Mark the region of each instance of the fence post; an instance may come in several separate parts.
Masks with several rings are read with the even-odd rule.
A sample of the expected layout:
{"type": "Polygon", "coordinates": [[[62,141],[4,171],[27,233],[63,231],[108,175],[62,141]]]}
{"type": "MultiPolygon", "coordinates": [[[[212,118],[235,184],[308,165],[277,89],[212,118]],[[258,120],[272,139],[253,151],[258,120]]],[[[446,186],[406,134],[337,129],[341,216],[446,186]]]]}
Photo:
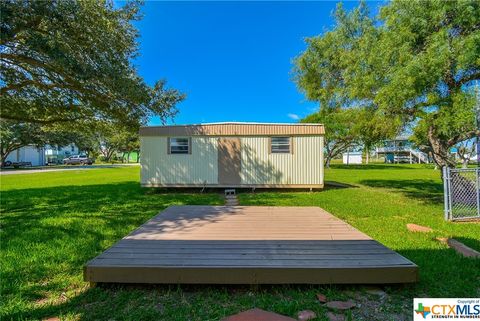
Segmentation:
{"type": "Polygon", "coordinates": [[[450,218],[449,207],[449,192],[448,172],[448,167],[446,166],[445,165],[442,169],[443,173],[442,173],[443,178],[444,190],[444,213],[445,219],[447,222],[450,218]]]}

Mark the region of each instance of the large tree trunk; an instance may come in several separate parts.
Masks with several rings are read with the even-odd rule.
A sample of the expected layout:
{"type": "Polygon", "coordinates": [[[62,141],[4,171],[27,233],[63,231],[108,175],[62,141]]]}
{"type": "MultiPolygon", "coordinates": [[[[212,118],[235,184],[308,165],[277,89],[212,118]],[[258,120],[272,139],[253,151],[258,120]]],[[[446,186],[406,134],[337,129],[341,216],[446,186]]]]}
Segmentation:
{"type": "MultiPolygon", "coordinates": [[[[441,169],[447,167],[454,168],[456,164],[454,160],[450,156],[449,147],[446,141],[441,140],[436,134],[432,125],[428,129],[428,138],[430,145],[432,149],[432,153],[433,159],[436,165],[441,169]]],[[[441,173],[443,180],[443,169],[441,173]]]]}
{"type": "Polygon", "coordinates": [[[106,162],[110,162],[111,159],[115,150],[112,147],[111,149],[107,149],[107,152],[103,155],[105,156],[105,160],[106,162]]]}
{"type": "Polygon", "coordinates": [[[331,155],[329,155],[327,154],[325,158],[325,166],[326,168],[330,168],[331,159],[331,155]]]}
{"type": "Polygon", "coordinates": [[[3,165],[7,158],[12,152],[25,146],[26,145],[9,145],[3,148],[0,148],[0,165],[3,165]]]}
{"type": "Polygon", "coordinates": [[[325,147],[324,156],[325,154],[324,164],[326,168],[330,168],[330,164],[331,160],[333,154],[332,151],[329,146],[327,140],[325,143],[325,147]]]}
{"type": "Polygon", "coordinates": [[[5,153],[2,149],[0,152],[0,164],[2,167],[4,163],[9,154],[5,153]]]}

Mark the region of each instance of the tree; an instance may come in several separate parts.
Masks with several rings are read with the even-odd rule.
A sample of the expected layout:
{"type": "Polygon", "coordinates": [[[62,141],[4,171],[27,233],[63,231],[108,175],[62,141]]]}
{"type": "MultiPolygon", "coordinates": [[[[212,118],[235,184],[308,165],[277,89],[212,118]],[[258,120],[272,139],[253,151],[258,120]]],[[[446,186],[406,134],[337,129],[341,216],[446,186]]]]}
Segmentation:
{"type": "Polygon", "coordinates": [[[138,133],[140,125],[134,126],[126,126],[123,124],[103,121],[99,121],[91,125],[93,138],[95,142],[95,146],[98,146],[98,150],[103,157],[108,163],[117,152],[132,152],[139,144],[139,137],[138,133]]]}
{"type": "Polygon", "coordinates": [[[400,117],[405,124],[417,122],[424,126],[426,138],[434,159],[439,166],[454,166],[449,154],[450,148],[458,143],[480,135],[474,123],[474,111],[475,99],[471,86],[480,76],[480,1],[398,1],[394,0],[381,8],[378,19],[371,19],[364,3],[350,13],[346,13],[341,6],[336,10],[336,27],[321,36],[307,39],[308,48],[296,61],[297,84],[306,92],[307,97],[320,100],[326,94],[339,96],[350,106],[360,106],[382,112],[388,117],[400,117]],[[333,77],[334,83],[327,78],[333,77]],[[330,42],[331,48],[325,48],[330,42]]]}
{"type": "Polygon", "coordinates": [[[140,150],[140,141],[139,137],[138,132],[134,135],[132,135],[126,136],[124,141],[122,145],[121,146],[119,151],[122,152],[122,162],[123,162],[125,158],[125,153],[127,157],[127,163],[129,163],[130,159],[130,154],[133,152],[137,152],[137,163],[138,161],[138,154],[140,150]]]}
{"type": "Polygon", "coordinates": [[[469,140],[462,142],[458,143],[455,147],[457,151],[457,154],[462,162],[462,168],[467,168],[470,160],[475,154],[476,144],[477,143],[473,140],[469,140]]]}
{"type": "Polygon", "coordinates": [[[0,120],[0,164],[4,163],[9,154],[16,150],[29,145],[34,145],[41,148],[47,144],[54,145],[66,145],[70,143],[72,138],[71,132],[60,130],[54,127],[46,128],[38,124],[26,123],[20,123],[12,121],[0,120]]]}
{"type": "Polygon", "coordinates": [[[369,155],[373,148],[379,143],[387,139],[392,138],[401,130],[401,124],[400,119],[391,117],[389,118],[377,111],[377,112],[369,108],[358,108],[355,117],[354,125],[352,130],[353,134],[357,141],[363,145],[365,156],[366,164],[369,164],[369,155]]]}
{"type": "Polygon", "coordinates": [[[84,152],[91,158],[97,158],[100,153],[100,143],[97,138],[97,133],[95,124],[89,123],[86,124],[82,122],[79,124],[76,123],[73,127],[70,127],[70,129],[73,133],[72,137],[71,142],[77,146],[78,150],[84,152]]]}
{"type": "Polygon", "coordinates": [[[321,109],[319,112],[312,114],[301,120],[304,123],[319,123],[324,124],[325,128],[324,143],[325,166],[329,169],[331,160],[340,155],[347,150],[355,145],[356,141],[356,137],[353,130],[355,117],[354,116],[355,110],[347,110],[339,109],[335,110],[331,109],[321,109]]]}
{"type": "Polygon", "coordinates": [[[307,39],[308,49],[295,60],[295,80],[300,90],[304,92],[308,99],[320,102],[320,113],[309,116],[310,120],[317,122],[324,122],[326,126],[326,165],[328,166],[331,159],[339,155],[356,143],[363,143],[368,160],[368,155],[375,144],[382,140],[395,134],[398,130],[400,124],[397,117],[386,117],[385,113],[377,110],[373,104],[356,100],[344,71],[352,58],[349,52],[359,36],[375,29],[365,14],[365,8],[363,4],[347,18],[341,8],[337,11],[336,16],[340,26],[334,31],[326,33],[322,36],[307,39]]]}
{"type": "Polygon", "coordinates": [[[175,89],[166,89],[164,80],[157,81],[154,86],[149,86],[138,74],[132,62],[138,54],[137,31],[131,22],[139,19],[139,2],[128,2],[121,7],[115,7],[111,1],[86,1],[64,0],[42,1],[24,1],[6,0],[0,2],[0,49],[1,72],[0,87],[1,118],[21,122],[50,123],[100,119],[125,123],[135,123],[142,121],[153,115],[158,115],[163,120],[175,114],[175,105],[185,97],[175,89]]]}
{"type": "Polygon", "coordinates": [[[0,152],[1,164],[3,164],[9,154],[15,150],[28,145],[42,142],[42,136],[37,134],[39,130],[38,126],[29,124],[20,124],[9,122],[4,120],[0,120],[0,152]]]}
{"type": "MultiPolygon", "coordinates": [[[[435,162],[440,166],[456,166],[449,156],[451,147],[461,142],[480,134],[479,130],[475,128],[474,114],[475,98],[470,86],[474,81],[480,78],[480,3],[476,1],[431,1],[423,3],[394,1],[382,9],[380,17],[385,22],[376,46],[371,54],[385,55],[389,61],[387,66],[391,71],[385,75],[386,83],[378,90],[377,101],[382,108],[408,116],[412,119],[424,120],[428,139],[435,162]],[[397,49],[385,48],[395,43],[397,49]]],[[[372,75],[379,75],[377,71],[372,75]]]]}

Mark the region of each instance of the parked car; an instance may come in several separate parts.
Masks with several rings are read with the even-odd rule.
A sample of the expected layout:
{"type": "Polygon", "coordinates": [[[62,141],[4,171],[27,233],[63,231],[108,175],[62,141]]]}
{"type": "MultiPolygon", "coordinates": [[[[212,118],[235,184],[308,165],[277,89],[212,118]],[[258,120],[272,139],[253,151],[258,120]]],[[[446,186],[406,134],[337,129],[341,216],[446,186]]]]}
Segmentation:
{"type": "Polygon", "coordinates": [[[63,159],[63,164],[68,165],[91,165],[95,162],[90,158],[89,158],[85,155],[74,155],[67,158],[63,159]]]}

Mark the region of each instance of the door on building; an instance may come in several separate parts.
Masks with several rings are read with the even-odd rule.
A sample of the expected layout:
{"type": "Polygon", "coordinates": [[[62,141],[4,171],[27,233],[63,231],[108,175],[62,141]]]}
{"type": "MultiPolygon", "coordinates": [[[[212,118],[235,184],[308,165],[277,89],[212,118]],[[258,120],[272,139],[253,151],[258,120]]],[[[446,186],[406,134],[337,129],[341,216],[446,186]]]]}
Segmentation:
{"type": "Polygon", "coordinates": [[[231,186],[240,185],[241,183],[241,143],[240,138],[228,137],[223,137],[218,139],[218,179],[219,185],[231,186]]]}

